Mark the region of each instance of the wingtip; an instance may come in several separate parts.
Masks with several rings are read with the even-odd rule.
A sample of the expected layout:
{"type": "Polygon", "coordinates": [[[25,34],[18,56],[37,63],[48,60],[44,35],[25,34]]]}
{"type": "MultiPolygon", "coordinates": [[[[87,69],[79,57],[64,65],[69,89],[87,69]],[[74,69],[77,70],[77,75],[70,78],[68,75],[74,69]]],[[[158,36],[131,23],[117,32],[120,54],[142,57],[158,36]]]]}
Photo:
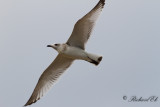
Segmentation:
{"type": "Polygon", "coordinates": [[[22,107],[25,107],[31,105],[33,103],[28,103],[28,102],[22,107]]]}
{"type": "Polygon", "coordinates": [[[37,102],[40,98],[39,98],[36,100],[32,101],[28,100],[28,102],[23,106],[25,107],[32,104],[37,102]]]}
{"type": "Polygon", "coordinates": [[[28,106],[27,102],[23,107],[24,107],[28,106]]]}
{"type": "Polygon", "coordinates": [[[104,3],[105,3],[105,0],[99,0],[104,3]]]}
{"type": "Polygon", "coordinates": [[[33,102],[28,103],[28,102],[23,106],[25,107],[30,105],[36,102],[37,101],[33,102]]]}
{"type": "Polygon", "coordinates": [[[25,107],[31,105],[33,103],[28,103],[28,102],[22,107],[25,107]]]}
{"type": "Polygon", "coordinates": [[[28,102],[22,107],[25,107],[29,105],[27,104],[28,102]]]}
{"type": "Polygon", "coordinates": [[[103,8],[105,4],[105,0],[100,0],[98,4],[101,4],[102,8],[103,8]]]}
{"type": "Polygon", "coordinates": [[[104,7],[105,3],[105,0],[100,0],[104,7]]]}

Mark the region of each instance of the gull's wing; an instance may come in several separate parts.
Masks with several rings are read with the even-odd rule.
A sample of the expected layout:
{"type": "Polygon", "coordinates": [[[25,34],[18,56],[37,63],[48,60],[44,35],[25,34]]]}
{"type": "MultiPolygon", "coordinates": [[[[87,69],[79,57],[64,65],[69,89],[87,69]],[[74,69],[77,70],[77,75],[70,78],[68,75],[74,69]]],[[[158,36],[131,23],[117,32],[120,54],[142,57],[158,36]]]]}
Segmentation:
{"type": "Polygon", "coordinates": [[[30,98],[26,104],[25,105],[25,106],[30,105],[33,103],[34,103],[42,97],[53,85],[59,76],[72,64],[73,61],[74,60],[69,58],[62,56],[60,53],[56,58],[51,64],[43,73],[39,79],[39,80],[30,98]]]}
{"type": "Polygon", "coordinates": [[[87,14],[79,20],[77,22],[74,27],[73,31],[70,37],[67,42],[68,45],[75,46],[80,48],[83,49],[85,48],[85,44],[89,38],[91,34],[93,28],[95,24],[97,19],[101,12],[105,3],[105,0],[100,0],[96,6],[87,14]]]}

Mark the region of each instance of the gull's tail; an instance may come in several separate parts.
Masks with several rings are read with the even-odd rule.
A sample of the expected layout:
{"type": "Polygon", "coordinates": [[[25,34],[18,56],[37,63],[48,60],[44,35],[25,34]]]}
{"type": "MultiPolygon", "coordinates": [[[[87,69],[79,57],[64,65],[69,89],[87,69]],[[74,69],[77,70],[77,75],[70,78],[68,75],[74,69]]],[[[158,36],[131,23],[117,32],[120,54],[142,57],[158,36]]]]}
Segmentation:
{"type": "Polygon", "coordinates": [[[87,53],[88,58],[87,61],[93,64],[98,65],[101,61],[102,60],[102,56],[94,55],[96,54],[87,53]]]}

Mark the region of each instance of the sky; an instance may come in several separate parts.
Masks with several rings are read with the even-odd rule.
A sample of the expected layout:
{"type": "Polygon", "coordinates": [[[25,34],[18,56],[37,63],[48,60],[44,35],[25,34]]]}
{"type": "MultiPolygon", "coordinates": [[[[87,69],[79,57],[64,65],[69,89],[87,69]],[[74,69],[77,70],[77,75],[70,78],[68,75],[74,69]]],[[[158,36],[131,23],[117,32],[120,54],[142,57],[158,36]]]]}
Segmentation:
{"type": "MultiPolygon", "coordinates": [[[[69,69],[63,74],[59,80],[46,95],[30,107],[159,107],[160,105],[160,26],[160,0],[106,0],[106,4],[104,9],[86,46],[86,51],[97,54],[102,55],[103,59],[99,65],[97,66],[84,61],[75,61],[69,69]],[[128,102],[134,96],[146,99],[152,96],[158,97],[158,101],[138,102],[128,102]]],[[[77,20],[83,16],[93,8],[97,4],[98,0],[29,0],[0,0],[0,107],[22,107],[28,100],[39,78],[42,73],[54,59],[58,55],[55,50],[46,47],[47,45],[57,43],[65,43],[71,34],[73,27],[77,20]]]]}

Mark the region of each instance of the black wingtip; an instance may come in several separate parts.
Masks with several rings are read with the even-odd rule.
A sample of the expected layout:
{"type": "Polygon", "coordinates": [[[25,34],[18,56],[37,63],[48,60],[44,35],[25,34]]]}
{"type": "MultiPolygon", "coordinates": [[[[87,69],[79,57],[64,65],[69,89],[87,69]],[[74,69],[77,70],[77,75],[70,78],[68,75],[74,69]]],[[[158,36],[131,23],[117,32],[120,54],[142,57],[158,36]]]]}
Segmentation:
{"type": "Polygon", "coordinates": [[[37,101],[40,99],[36,100],[32,102],[28,102],[23,106],[25,107],[37,102],[37,101]]]}
{"type": "Polygon", "coordinates": [[[25,107],[37,102],[40,98],[36,99],[32,101],[31,98],[32,100],[32,95],[30,98],[24,106],[25,107]]]}
{"type": "Polygon", "coordinates": [[[105,0],[100,0],[100,2],[104,5],[105,4],[105,0]]]}
{"type": "Polygon", "coordinates": [[[105,0],[99,0],[98,4],[95,6],[95,7],[99,5],[103,8],[105,4],[105,0]]]}

